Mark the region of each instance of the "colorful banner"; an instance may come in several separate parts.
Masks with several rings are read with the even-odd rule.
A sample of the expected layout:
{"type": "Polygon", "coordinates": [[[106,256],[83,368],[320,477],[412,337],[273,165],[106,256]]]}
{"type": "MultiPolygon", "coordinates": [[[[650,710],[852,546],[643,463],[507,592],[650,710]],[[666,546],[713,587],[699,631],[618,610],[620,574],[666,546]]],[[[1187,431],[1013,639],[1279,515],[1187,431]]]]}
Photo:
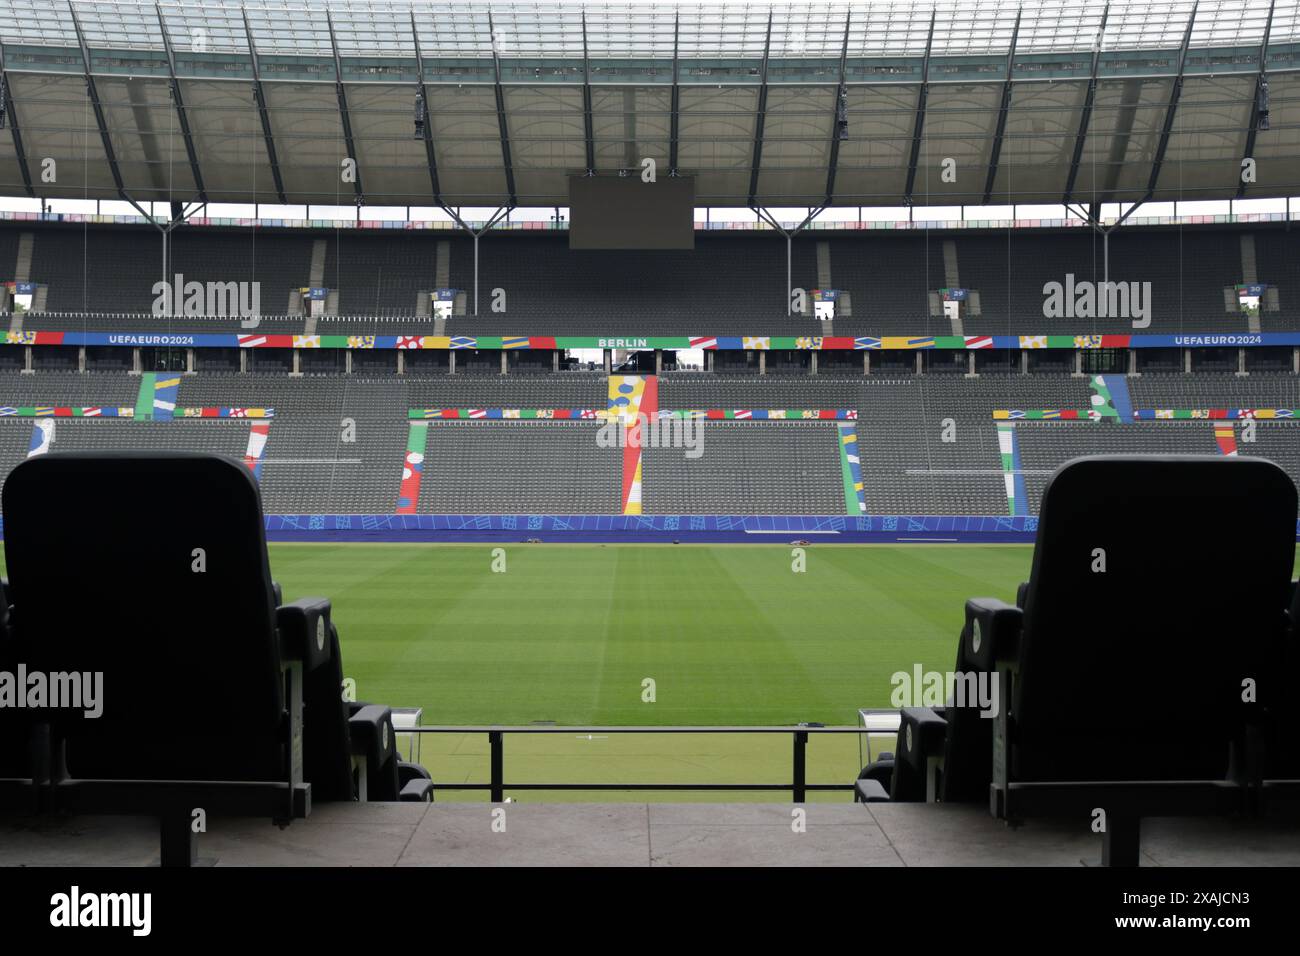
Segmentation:
{"type": "Polygon", "coordinates": [[[65,418],[95,417],[114,418],[133,418],[136,410],[131,407],[107,407],[101,406],[79,407],[51,406],[43,405],[41,406],[0,406],[0,417],[42,417],[65,418]]]}
{"type": "Polygon", "coordinates": [[[412,422],[409,427],[408,438],[408,446],[404,456],[402,476],[396,510],[396,514],[415,514],[417,509],[423,470],[428,431],[427,422],[412,422]]]}
{"type": "Polygon", "coordinates": [[[843,424],[838,426],[842,471],[845,495],[846,513],[850,515],[866,514],[866,507],[863,480],[855,424],[843,424]]]}
{"type": "Polygon", "coordinates": [[[243,464],[251,470],[256,480],[260,480],[263,454],[269,435],[269,423],[256,423],[251,426],[243,464]]]}
{"type": "Polygon", "coordinates": [[[1265,347],[1300,347],[1300,331],[1255,333],[1099,334],[939,335],[852,336],[692,335],[662,336],[500,336],[466,335],[449,336],[348,334],[320,335],[209,333],[86,332],[22,330],[5,332],[0,342],[10,345],[110,346],[145,347],[359,349],[447,350],[452,349],[595,349],[618,348],[677,350],[698,349],[726,351],[753,350],[803,350],[826,351],[861,350],[906,350],[1045,349],[1072,350],[1148,348],[1265,347]]]}
{"type": "Polygon", "coordinates": [[[701,409],[671,410],[661,409],[658,414],[658,418],[675,418],[717,420],[857,420],[857,409],[701,409]]]}
{"type": "Polygon", "coordinates": [[[148,372],[142,374],[133,418],[137,420],[152,420],[154,411],[154,401],[157,373],[148,372]]]}
{"type": "Polygon", "coordinates": [[[1013,516],[1028,515],[1027,492],[1020,462],[1018,439],[1014,425],[999,423],[997,427],[998,441],[1005,486],[1008,502],[1008,513],[1013,516]]]}
{"type": "Polygon", "coordinates": [[[1230,424],[1214,425],[1214,437],[1219,453],[1224,456],[1233,457],[1238,456],[1234,425],[1230,424]]]}
{"type": "Polygon", "coordinates": [[[1235,409],[1213,408],[1211,409],[1137,409],[1134,414],[1137,420],[1192,420],[1211,419],[1234,420],[1289,420],[1300,419],[1300,410],[1283,408],[1269,408],[1235,409]]]}
{"type": "Polygon", "coordinates": [[[275,417],[275,410],[271,408],[231,407],[185,407],[177,410],[179,417],[188,418],[227,418],[250,419],[269,419],[275,417]]]}
{"type": "Polygon", "coordinates": [[[179,375],[160,376],[155,381],[154,385],[153,406],[153,419],[163,421],[169,421],[174,417],[180,380],[179,375]]]}
{"type": "Polygon", "coordinates": [[[29,458],[44,454],[49,451],[55,437],[55,421],[51,418],[43,418],[35,421],[27,456],[29,458]]]}
{"type": "Polygon", "coordinates": [[[1047,420],[1064,420],[1079,421],[1098,420],[1091,417],[1089,410],[1057,409],[1044,409],[1014,410],[995,409],[992,414],[993,419],[1001,421],[1014,420],[1028,420],[1032,421],[1047,420]]]}
{"type": "Polygon", "coordinates": [[[1106,374],[1093,376],[1091,383],[1094,393],[1092,399],[1093,409],[1098,412],[1101,419],[1114,418],[1123,423],[1128,423],[1134,420],[1132,403],[1129,390],[1127,377],[1123,375],[1106,374]]]}
{"type": "MultiPolygon", "coordinates": [[[[604,420],[612,415],[621,416],[621,412],[604,409],[487,408],[475,409],[464,408],[408,409],[408,418],[414,420],[604,420]]],[[[809,420],[840,421],[857,419],[857,409],[659,409],[656,416],[660,419],[676,418],[712,420],[809,420]]]]}
{"type": "Polygon", "coordinates": [[[480,409],[458,408],[442,409],[408,409],[408,418],[414,420],[467,420],[476,419],[499,420],[603,420],[610,416],[611,412],[605,409],[557,409],[535,408],[498,408],[480,409]]]}
{"type": "Polygon", "coordinates": [[[622,486],[622,514],[642,514],[642,480],[643,452],[641,445],[641,415],[648,419],[658,417],[657,380],[656,376],[610,375],[608,381],[608,407],[624,430],[622,486]]]}

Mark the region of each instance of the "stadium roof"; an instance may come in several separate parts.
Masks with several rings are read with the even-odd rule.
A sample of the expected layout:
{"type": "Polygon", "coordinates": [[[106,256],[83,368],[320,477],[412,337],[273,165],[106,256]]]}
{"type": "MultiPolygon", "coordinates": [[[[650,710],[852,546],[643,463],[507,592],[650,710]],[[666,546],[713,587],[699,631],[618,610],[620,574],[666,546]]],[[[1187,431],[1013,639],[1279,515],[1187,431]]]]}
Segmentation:
{"type": "Polygon", "coordinates": [[[567,176],[635,169],[652,157],[660,172],[695,176],[698,205],[778,206],[1100,202],[1300,195],[1300,7],[1295,0],[1111,0],[950,0],[938,3],[714,4],[400,3],[381,0],[192,0],[142,4],[128,0],[9,0],[0,11],[0,63],[8,93],[0,142],[0,193],[64,198],[395,205],[567,205],[567,176]],[[1245,158],[1256,159],[1254,182],[1240,182],[1245,158]],[[846,130],[837,136],[837,103],[841,89],[846,130]],[[356,177],[342,175],[348,157],[356,159],[356,177]]]}

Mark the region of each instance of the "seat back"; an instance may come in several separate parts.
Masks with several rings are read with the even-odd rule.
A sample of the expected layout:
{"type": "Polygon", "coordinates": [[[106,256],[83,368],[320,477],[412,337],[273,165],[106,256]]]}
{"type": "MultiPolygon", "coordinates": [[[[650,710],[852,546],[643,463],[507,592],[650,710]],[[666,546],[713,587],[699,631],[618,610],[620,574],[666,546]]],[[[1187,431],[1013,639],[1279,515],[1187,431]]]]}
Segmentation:
{"type": "Polygon", "coordinates": [[[1273,780],[1300,780],[1300,689],[1293,678],[1300,666],[1300,586],[1295,586],[1289,611],[1289,627],[1273,656],[1271,670],[1261,682],[1261,700],[1267,713],[1265,733],[1265,760],[1261,776],[1273,780]]]}
{"type": "MultiPolygon", "coordinates": [[[[988,800],[988,790],[992,777],[992,748],[994,719],[985,715],[979,703],[968,694],[962,694],[962,700],[950,700],[945,710],[947,729],[944,742],[944,763],[939,796],[943,802],[984,802],[988,800]]],[[[995,675],[980,676],[980,665],[972,651],[971,624],[967,623],[961,631],[955,669],[960,678],[979,679],[987,686],[995,675]]]]}
{"type": "MultiPolygon", "coordinates": [[[[32,722],[30,710],[13,706],[0,706],[0,779],[31,779],[33,772],[29,743],[32,722]]],[[[9,626],[9,609],[7,593],[7,582],[0,580],[0,674],[16,675],[18,664],[22,656],[9,626]]]]}
{"type": "Polygon", "coordinates": [[[351,738],[348,721],[350,713],[349,705],[343,698],[343,673],[337,628],[331,623],[328,628],[329,656],[327,661],[308,672],[304,679],[304,779],[312,785],[313,801],[322,802],[355,800],[357,795],[351,756],[351,738]]]}
{"type": "Polygon", "coordinates": [[[1297,493],[1293,483],[1277,464],[1253,458],[1141,456],[1080,458],[1060,467],[1045,490],[1024,613],[1013,699],[1012,775],[1019,780],[1222,779],[1228,769],[1229,743],[1240,735],[1250,705],[1243,703],[1243,681],[1259,679],[1267,651],[1280,637],[1295,552],[1297,493]]]}
{"type": "Polygon", "coordinates": [[[52,712],[56,738],[64,740],[68,774],[80,778],[257,780],[284,779],[286,706],[259,493],[248,470],[232,460],[204,454],[154,453],[52,453],[23,461],[3,486],[4,542],[15,628],[30,671],[101,675],[102,714],[92,720],[77,709],[52,712]]]}

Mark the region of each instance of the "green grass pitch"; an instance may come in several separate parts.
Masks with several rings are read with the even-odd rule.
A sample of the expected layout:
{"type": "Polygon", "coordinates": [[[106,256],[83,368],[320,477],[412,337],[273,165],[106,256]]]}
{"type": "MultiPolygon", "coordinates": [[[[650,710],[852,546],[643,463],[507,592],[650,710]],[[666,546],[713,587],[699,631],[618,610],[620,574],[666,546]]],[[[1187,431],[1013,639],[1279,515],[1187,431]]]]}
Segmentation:
{"type": "MultiPolygon", "coordinates": [[[[445,725],[527,724],[543,720],[562,725],[789,725],[804,721],[855,726],[859,706],[889,706],[895,671],[952,669],[965,598],[985,594],[1013,601],[1016,585],[1028,576],[1032,552],[1028,546],[813,546],[806,549],[806,570],[796,574],[789,545],[505,545],[505,572],[493,572],[493,545],[272,544],[271,567],[288,601],[314,593],[331,598],[347,675],[355,680],[359,699],[423,708],[423,723],[445,725]],[[644,679],[655,680],[655,702],[642,701],[644,679]]],[[[789,736],[556,735],[506,738],[506,780],[513,782],[789,782],[791,757],[789,736]]],[[[424,736],[420,756],[438,781],[486,780],[488,743],[483,735],[424,736]]],[[[853,735],[822,735],[808,745],[809,780],[824,783],[850,783],[861,765],[859,742],[853,735]]],[[[521,799],[617,799],[612,793],[523,793],[521,799]]],[[[789,800],[789,794],[730,795],[726,799],[789,800]]],[[[701,795],[657,795],[655,799],[701,799],[701,795]]]]}
{"type": "MultiPolygon", "coordinates": [[[[806,571],[794,573],[790,545],[507,545],[504,573],[495,573],[492,544],[275,544],[270,545],[271,569],[287,600],[316,594],[331,598],[347,675],[356,682],[358,699],[423,708],[424,725],[521,725],[550,720],[561,726],[789,726],[802,721],[854,727],[859,707],[888,707],[896,671],[952,669],[965,599],[990,595],[1010,601],[1030,570],[1030,546],[922,545],[875,546],[823,545],[806,548],[806,571]],[[655,680],[655,702],[642,701],[642,681],[655,680]]],[[[788,784],[792,775],[790,735],[566,734],[507,736],[505,778],[509,783],[698,784],[788,784]]],[[[484,733],[421,735],[419,759],[440,783],[482,782],[488,779],[488,744],[484,733]]],[[[851,784],[865,757],[857,735],[813,735],[807,751],[809,783],[851,784]]],[[[646,791],[514,791],[515,800],[646,800],[646,791]]],[[[713,792],[653,793],[652,800],[790,800],[789,792],[713,792]]],[[[487,799],[482,791],[442,790],[437,799],[487,799]]],[[[809,799],[849,800],[841,793],[809,793],[809,799]]],[[[875,738],[875,750],[894,747],[892,739],[875,738]]]]}

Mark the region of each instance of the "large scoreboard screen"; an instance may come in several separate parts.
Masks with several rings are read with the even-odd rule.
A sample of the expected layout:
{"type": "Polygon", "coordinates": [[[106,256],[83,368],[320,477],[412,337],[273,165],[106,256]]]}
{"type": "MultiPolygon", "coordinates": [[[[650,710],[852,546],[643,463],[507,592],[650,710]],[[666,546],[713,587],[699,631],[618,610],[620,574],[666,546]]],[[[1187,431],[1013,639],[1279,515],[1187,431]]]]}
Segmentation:
{"type": "Polygon", "coordinates": [[[569,245],[571,249],[694,249],[694,179],[690,177],[662,177],[653,182],[644,182],[638,174],[625,177],[569,177],[570,209],[569,245]]]}

